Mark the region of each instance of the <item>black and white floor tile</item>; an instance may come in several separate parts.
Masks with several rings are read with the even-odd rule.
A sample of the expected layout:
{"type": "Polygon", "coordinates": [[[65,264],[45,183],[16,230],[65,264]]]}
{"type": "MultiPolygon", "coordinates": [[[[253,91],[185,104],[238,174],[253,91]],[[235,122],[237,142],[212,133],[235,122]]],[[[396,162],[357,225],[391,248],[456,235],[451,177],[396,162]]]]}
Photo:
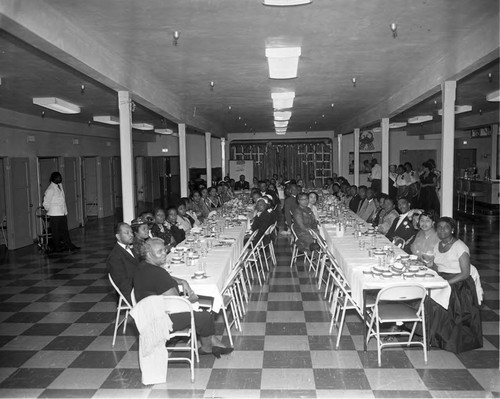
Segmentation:
{"type": "MultiPolygon", "coordinates": [[[[34,246],[9,253],[0,249],[0,397],[158,398],[162,397],[227,398],[247,397],[252,398],[298,397],[313,398],[348,397],[500,397],[499,344],[499,270],[498,225],[460,224],[460,235],[470,247],[472,260],[480,272],[485,295],[482,308],[484,345],[482,349],[457,355],[439,350],[430,350],[428,364],[424,365],[422,353],[416,349],[392,349],[384,351],[382,368],[378,368],[376,351],[372,345],[363,353],[362,325],[356,314],[348,315],[339,350],[335,350],[335,333],[329,336],[329,311],[309,273],[303,269],[301,260],[297,268],[289,269],[290,251],[284,239],[280,238],[278,248],[278,266],[273,268],[265,285],[254,289],[241,332],[235,332],[235,352],[218,360],[210,356],[202,356],[195,372],[195,383],[190,382],[188,365],[175,363],[169,367],[167,384],[143,386],[138,365],[138,348],[137,331],[131,321],[124,336],[120,332],[115,347],[111,346],[117,298],[108,284],[105,259],[113,244],[112,220],[103,220],[73,232],[74,241],[84,249],[79,253],[47,257],[39,254],[34,246]]],[[[220,319],[217,324],[218,332],[223,334],[224,328],[220,319]]]]}

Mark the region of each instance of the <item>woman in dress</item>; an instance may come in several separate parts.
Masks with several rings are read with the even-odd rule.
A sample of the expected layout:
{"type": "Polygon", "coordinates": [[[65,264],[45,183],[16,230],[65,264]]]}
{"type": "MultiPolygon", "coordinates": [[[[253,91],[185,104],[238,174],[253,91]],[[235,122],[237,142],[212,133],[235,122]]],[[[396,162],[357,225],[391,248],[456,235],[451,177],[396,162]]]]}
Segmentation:
{"type": "Polygon", "coordinates": [[[131,227],[133,231],[134,235],[132,246],[132,251],[136,259],[141,259],[141,249],[150,237],[150,231],[152,224],[149,220],[141,216],[131,221],[131,227]]]}
{"type": "Polygon", "coordinates": [[[440,276],[447,280],[451,288],[450,299],[448,309],[444,309],[442,306],[431,300],[431,334],[430,339],[431,345],[453,352],[458,353],[482,347],[482,333],[481,316],[475,284],[471,276],[471,270],[469,250],[465,243],[456,237],[457,231],[456,223],[452,218],[442,217],[437,222],[436,228],[439,241],[434,248],[434,264],[432,268],[436,270],[440,276]]]}
{"type": "Polygon", "coordinates": [[[178,222],[178,216],[177,207],[172,206],[167,209],[167,222],[170,227],[170,231],[173,238],[173,244],[174,246],[184,241],[186,234],[185,230],[182,227],[178,222]]]}
{"type": "Polygon", "coordinates": [[[426,263],[432,258],[434,249],[439,240],[435,227],[435,215],[434,211],[430,210],[420,214],[418,223],[419,227],[419,230],[414,239],[411,245],[411,253],[417,256],[419,260],[423,261],[426,263]]]}
{"type": "Polygon", "coordinates": [[[316,206],[316,204],[318,200],[318,196],[316,192],[313,191],[309,193],[308,198],[308,206],[312,211],[315,218],[318,223],[319,220],[319,215],[318,210],[316,206]]]}
{"type": "Polygon", "coordinates": [[[202,199],[201,194],[199,191],[194,191],[191,200],[191,209],[195,214],[198,219],[202,224],[206,217],[207,218],[210,211],[205,203],[202,199]]]}
{"type": "Polygon", "coordinates": [[[168,251],[172,248],[175,244],[172,233],[170,229],[170,225],[166,222],[166,218],[165,211],[161,208],[155,208],[153,213],[155,220],[154,218],[155,223],[151,226],[151,234],[153,237],[157,237],[162,239],[168,251]]]}
{"type": "Polygon", "coordinates": [[[440,205],[438,197],[436,192],[437,184],[437,177],[432,171],[432,165],[427,161],[422,164],[423,168],[423,172],[420,178],[421,187],[420,192],[420,204],[421,208],[426,209],[433,209],[438,215],[440,212],[440,205]]]}
{"type": "Polygon", "coordinates": [[[308,206],[309,198],[307,193],[299,193],[297,196],[298,207],[293,211],[294,222],[293,227],[298,238],[297,245],[298,249],[308,253],[319,249],[319,246],[311,235],[308,230],[313,228],[319,235],[318,225],[312,210],[308,206]]]}
{"type": "Polygon", "coordinates": [[[186,202],[182,202],[178,205],[177,210],[177,222],[180,228],[181,227],[187,234],[191,229],[192,227],[198,224],[199,226],[199,223],[195,217],[187,211],[186,202]]]}

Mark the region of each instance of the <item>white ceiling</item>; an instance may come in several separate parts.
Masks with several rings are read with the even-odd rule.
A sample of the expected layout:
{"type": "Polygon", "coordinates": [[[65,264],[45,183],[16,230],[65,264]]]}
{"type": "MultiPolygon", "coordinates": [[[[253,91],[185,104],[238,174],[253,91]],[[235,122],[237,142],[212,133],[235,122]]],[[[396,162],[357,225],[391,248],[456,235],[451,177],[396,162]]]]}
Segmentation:
{"type": "MultiPolygon", "coordinates": [[[[38,2],[54,13],[54,25],[63,21],[80,29],[100,47],[127,63],[120,68],[133,76],[138,70],[165,96],[172,94],[185,114],[190,116],[190,123],[196,129],[196,117],[204,117],[219,128],[218,135],[230,132],[271,131],[273,127],[271,92],[287,89],[296,92],[292,116],[289,126],[290,131],[332,130],[385,100],[403,88],[431,64],[456,57],[452,52],[461,47],[460,38],[492,20],[492,15],[498,20],[499,0],[314,0],[311,5],[285,8],[263,6],[260,0],[47,0],[38,2]],[[302,45],[297,79],[282,81],[268,79],[265,46],[302,45]],[[394,22],[398,24],[397,38],[393,38],[389,25],[394,22]],[[173,45],[172,32],[180,31],[178,46],[173,45]],[[210,90],[209,81],[215,81],[214,91],[210,90]],[[351,77],[356,77],[356,88],[352,85],[351,77]]],[[[115,92],[87,78],[89,99],[93,92],[96,98],[85,100],[77,88],[85,77],[4,34],[0,39],[0,46],[17,55],[8,57],[0,63],[0,73],[11,92],[0,91],[0,106],[32,113],[40,111],[25,102],[35,95],[52,96],[54,91],[65,92],[66,99],[84,105],[82,121],[94,114],[117,113],[115,92]]],[[[498,85],[498,61],[486,66],[494,78],[480,87],[465,80],[458,87],[459,101],[476,101],[473,110],[490,108],[484,102],[485,91],[498,85]]],[[[138,118],[160,124],[161,117],[170,115],[168,109],[155,110],[156,114],[145,111],[138,118]]],[[[83,60],[94,57],[91,46],[81,53],[83,60]]],[[[421,111],[418,106],[408,110],[399,120],[421,111]]],[[[430,98],[419,106],[434,105],[430,98]]],[[[422,94],[415,90],[415,98],[422,94]]],[[[80,38],[64,37],[69,40],[80,38]]]]}

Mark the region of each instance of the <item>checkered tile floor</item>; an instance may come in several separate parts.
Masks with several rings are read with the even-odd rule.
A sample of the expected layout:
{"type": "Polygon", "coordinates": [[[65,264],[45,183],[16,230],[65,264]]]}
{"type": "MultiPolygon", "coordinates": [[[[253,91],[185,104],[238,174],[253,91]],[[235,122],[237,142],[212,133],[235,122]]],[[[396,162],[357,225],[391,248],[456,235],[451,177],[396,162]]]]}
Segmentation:
{"type": "MultiPolygon", "coordinates": [[[[334,349],[336,335],[328,336],[329,316],[328,308],[302,265],[292,271],[289,267],[290,249],[281,237],[278,246],[278,266],[272,270],[267,284],[254,290],[242,333],[235,333],[235,353],[217,360],[211,356],[202,356],[196,371],[195,382],[191,385],[187,364],[174,364],[169,368],[167,385],[143,386],[138,365],[137,331],[131,322],[125,335],[119,334],[115,348],[111,347],[116,298],[106,278],[105,258],[113,244],[112,220],[104,220],[72,233],[75,243],[83,247],[82,252],[48,258],[38,254],[34,247],[12,252],[0,251],[0,397],[256,397],[500,397],[499,346],[499,278],[498,225],[492,227],[460,223],[461,236],[470,247],[473,261],[481,274],[485,297],[482,314],[483,318],[484,345],[482,349],[458,355],[438,350],[430,351],[428,365],[424,365],[421,349],[388,349],[383,352],[383,367],[377,367],[376,351],[372,344],[366,354],[362,349],[362,324],[355,314],[349,315],[339,351],[334,349]]],[[[220,334],[225,330],[219,320],[217,327],[220,334]]]]}

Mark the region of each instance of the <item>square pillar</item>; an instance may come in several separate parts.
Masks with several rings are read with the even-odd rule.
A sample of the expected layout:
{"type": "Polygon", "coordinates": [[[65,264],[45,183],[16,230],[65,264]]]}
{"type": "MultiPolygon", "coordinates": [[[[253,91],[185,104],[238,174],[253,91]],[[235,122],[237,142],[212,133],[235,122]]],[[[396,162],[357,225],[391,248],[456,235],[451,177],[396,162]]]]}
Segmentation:
{"type": "Polygon", "coordinates": [[[455,127],[455,111],[456,85],[456,81],[446,81],[442,86],[442,103],[443,107],[442,122],[442,130],[441,151],[442,155],[441,174],[441,191],[442,195],[441,200],[441,216],[453,217],[454,175],[454,149],[455,127]]]}

